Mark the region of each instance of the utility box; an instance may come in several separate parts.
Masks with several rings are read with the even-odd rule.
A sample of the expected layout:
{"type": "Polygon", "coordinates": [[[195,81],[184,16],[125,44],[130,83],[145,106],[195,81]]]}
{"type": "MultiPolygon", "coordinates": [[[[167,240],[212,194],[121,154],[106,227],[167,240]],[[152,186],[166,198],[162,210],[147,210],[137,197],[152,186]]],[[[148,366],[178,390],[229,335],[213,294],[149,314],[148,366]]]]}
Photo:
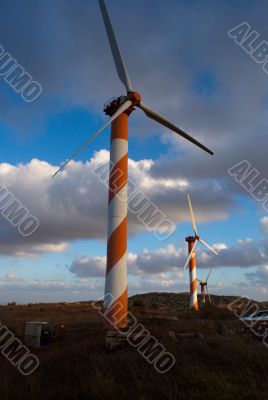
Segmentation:
{"type": "Polygon", "coordinates": [[[56,326],[48,322],[32,321],[25,323],[24,336],[24,344],[29,347],[38,348],[45,346],[50,345],[55,342],[56,336],[56,326]]]}

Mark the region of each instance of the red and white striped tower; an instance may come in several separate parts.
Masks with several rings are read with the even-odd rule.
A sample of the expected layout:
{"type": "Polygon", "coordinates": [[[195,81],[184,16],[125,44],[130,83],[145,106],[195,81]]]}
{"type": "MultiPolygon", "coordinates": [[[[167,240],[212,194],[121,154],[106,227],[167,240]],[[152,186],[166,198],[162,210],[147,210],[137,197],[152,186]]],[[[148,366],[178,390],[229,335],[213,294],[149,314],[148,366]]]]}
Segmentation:
{"type": "Polygon", "coordinates": [[[107,260],[105,290],[105,300],[106,316],[107,320],[111,321],[110,328],[123,328],[127,326],[128,301],[127,268],[127,192],[128,188],[127,184],[128,174],[128,115],[124,112],[112,123],[111,132],[110,155],[110,167],[109,188],[108,211],[107,251],[107,260]]]}
{"type": "MultiPolygon", "coordinates": [[[[123,328],[127,326],[128,308],[127,260],[127,218],[128,196],[128,118],[134,107],[130,107],[113,121],[111,127],[110,156],[109,195],[108,204],[108,220],[107,243],[107,259],[105,289],[105,311],[107,329],[123,328]]],[[[111,116],[116,112],[121,102],[121,98],[118,98],[106,107],[105,112],[111,116]]],[[[128,96],[135,100],[140,100],[139,94],[134,93],[128,96]]]]}
{"type": "Polygon", "coordinates": [[[188,248],[189,256],[192,251],[192,256],[189,261],[189,265],[190,285],[190,308],[191,310],[198,311],[198,303],[197,290],[196,269],[196,261],[195,250],[193,250],[193,248],[195,244],[196,238],[192,236],[190,236],[185,239],[188,243],[188,248]]]}

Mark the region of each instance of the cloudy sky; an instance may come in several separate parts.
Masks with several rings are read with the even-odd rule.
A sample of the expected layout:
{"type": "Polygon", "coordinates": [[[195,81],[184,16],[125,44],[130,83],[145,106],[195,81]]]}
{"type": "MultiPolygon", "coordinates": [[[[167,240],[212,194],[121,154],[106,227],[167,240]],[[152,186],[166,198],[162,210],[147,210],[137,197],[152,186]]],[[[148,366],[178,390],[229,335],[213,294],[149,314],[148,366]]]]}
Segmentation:
{"type": "MultiPolygon", "coordinates": [[[[257,199],[228,173],[229,169],[246,159],[249,166],[244,176],[253,172],[254,179],[248,186],[258,194],[255,189],[262,179],[267,179],[268,74],[264,71],[262,63],[246,52],[242,44],[254,30],[258,39],[252,45],[252,51],[268,39],[267,15],[268,5],[264,0],[217,0],[192,1],[174,0],[106,0],[134,88],[142,93],[143,100],[215,152],[213,157],[148,119],[138,109],[130,116],[129,173],[132,184],[177,227],[169,238],[160,237],[142,223],[135,212],[129,212],[128,268],[130,294],[152,291],[188,291],[188,273],[182,269],[187,256],[185,237],[192,234],[186,199],[187,191],[191,196],[201,236],[219,251],[218,258],[200,246],[197,253],[198,277],[203,279],[211,266],[210,292],[217,294],[247,295],[256,299],[268,300],[268,217],[264,206],[265,196],[257,199]],[[226,33],[244,22],[250,27],[245,34],[236,32],[236,41],[226,33]]],[[[107,186],[93,173],[99,165],[107,165],[109,158],[109,128],[61,173],[51,181],[52,174],[80,145],[106,121],[102,106],[110,97],[124,95],[124,88],[117,77],[107,40],[97,0],[25,0],[1,1],[0,44],[4,52],[0,57],[0,183],[39,221],[39,228],[26,238],[7,219],[0,209],[0,302],[71,301],[99,298],[103,293],[105,268],[107,203],[107,186]],[[8,53],[44,90],[36,101],[29,103],[6,82],[3,57],[8,53]]]]}

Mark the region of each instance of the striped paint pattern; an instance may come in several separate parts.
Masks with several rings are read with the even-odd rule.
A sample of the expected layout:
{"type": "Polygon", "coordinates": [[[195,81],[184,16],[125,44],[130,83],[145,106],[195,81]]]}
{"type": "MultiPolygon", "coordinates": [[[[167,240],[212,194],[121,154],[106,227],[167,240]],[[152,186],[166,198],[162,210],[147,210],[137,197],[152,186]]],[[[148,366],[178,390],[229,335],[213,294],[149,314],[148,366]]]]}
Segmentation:
{"type": "Polygon", "coordinates": [[[109,181],[108,220],[107,245],[107,261],[105,287],[105,296],[106,320],[110,320],[109,329],[118,328],[123,328],[127,326],[128,298],[127,271],[127,203],[128,189],[127,185],[128,177],[128,113],[123,113],[112,123],[111,130],[110,159],[111,163],[109,181]]]}
{"type": "MultiPolygon", "coordinates": [[[[192,257],[189,263],[190,286],[190,309],[196,311],[198,311],[198,301],[197,290],[196,271],[196,260],[195,249],[192,256],[192,257]]],[[[188,243],[188,247],[189,255],[191,251],[195,241],[189,240],[188,243]]]]}

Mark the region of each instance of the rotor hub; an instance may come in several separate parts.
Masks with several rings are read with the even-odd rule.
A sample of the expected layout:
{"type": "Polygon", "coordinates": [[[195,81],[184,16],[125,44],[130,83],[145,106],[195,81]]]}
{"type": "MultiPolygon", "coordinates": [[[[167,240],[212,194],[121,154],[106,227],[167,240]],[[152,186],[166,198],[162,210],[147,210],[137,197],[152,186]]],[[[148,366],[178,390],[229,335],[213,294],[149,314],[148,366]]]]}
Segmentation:
{"type": "Polygon", "coordinates": [[[129,97],[127,98],[133,102],[133,106],[136,106],[140,104],[141,100],[141,94],[138,92],[129,92],[127,97],[129,97]]]}

